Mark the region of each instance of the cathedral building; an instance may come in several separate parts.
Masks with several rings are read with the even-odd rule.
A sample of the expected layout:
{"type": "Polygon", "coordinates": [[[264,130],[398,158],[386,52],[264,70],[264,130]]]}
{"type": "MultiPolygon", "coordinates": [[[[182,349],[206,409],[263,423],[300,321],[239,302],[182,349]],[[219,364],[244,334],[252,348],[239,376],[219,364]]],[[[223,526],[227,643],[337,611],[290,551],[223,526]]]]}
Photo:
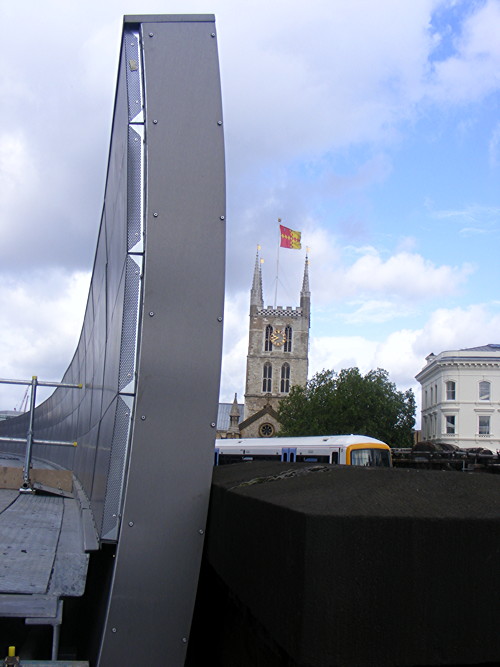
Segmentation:
{"type": "Polygon", "coordinates": [[[243,421],[239,423],[240,437],[272,437],[280,428],[277,412],[280,400],[288,394],[293,385],[305,385],[307,381],[310,316],[310,296],[308,262],[306,258],[299,306],[293,308],[289,306],[264,306],[261,265],[258,253],[257,254],[250,297],[249,330],[249,341],[247,359],[244,411],[243,421]]]}

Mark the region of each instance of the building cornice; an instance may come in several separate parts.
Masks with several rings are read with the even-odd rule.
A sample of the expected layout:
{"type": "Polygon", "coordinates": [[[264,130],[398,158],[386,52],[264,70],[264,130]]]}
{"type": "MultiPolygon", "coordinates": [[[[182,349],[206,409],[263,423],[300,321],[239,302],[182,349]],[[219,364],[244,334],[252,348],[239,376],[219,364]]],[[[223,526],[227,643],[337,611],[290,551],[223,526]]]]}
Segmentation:
{"type": "Polygon", "coordinates": [[[415,377],[420,383],[439,369],[448,368],[448,369],[459,368],[476,369],[478,370],[486,368],[496,369],[500,369],[500,358],[462,358],[446,357],[441,359],[435,359],[427,366],[418,373],[415,377]]]}

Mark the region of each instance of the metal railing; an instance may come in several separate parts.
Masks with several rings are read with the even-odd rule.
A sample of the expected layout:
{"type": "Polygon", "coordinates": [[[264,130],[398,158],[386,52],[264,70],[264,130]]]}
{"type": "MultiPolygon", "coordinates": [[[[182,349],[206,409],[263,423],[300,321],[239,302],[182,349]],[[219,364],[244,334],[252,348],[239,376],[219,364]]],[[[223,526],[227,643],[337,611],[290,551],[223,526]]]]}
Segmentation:
{"type": "Polygon", "coordinates": [[[59,446],[77,446],[77,441],[61,441],[35,440],[34,435],[34,419],[36,396],[36,391],[38,386],[82,389],[83,384],[74,384],[51,382],[39,381],[37,376],[32,376],[31,380],[22,380],[0,379],[0,383],[5,384],[26,385],[31,388],[30,396],[29,421],[26,439],[22,438],[6,437],[0,437],[0,441],[9,442],[26,442],[25,454],[23,468],[23,480],[22,485],[19,490],[26,493],[34,492],[35,490],[30,478],[31,461],[33,445],[39,444],[59,446]]]}

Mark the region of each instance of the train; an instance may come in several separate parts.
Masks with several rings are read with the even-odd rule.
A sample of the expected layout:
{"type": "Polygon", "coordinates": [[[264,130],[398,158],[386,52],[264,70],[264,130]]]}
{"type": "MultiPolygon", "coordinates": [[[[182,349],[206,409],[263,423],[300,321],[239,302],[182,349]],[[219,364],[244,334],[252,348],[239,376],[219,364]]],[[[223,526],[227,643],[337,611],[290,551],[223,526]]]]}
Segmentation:
{"type": "Polygon", "coordinates": [[[385,443],[377,439],[364,435],[343,435],[270,438],[221,439],[215,440],[214,466],[253,461],[273,461],[322,463],[374,467],[392,467],[391,448],[385,443]]]}

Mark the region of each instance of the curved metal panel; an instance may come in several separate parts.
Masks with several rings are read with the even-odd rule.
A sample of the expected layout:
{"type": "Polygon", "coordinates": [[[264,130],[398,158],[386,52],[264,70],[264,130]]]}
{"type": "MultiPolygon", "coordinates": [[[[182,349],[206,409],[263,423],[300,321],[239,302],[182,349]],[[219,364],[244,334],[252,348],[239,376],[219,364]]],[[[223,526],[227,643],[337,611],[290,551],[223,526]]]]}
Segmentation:
{"type": "MultiPolygon", "coordinates": [[[[34,455],[73,470],[87,495],[101,539],[117,542],[115,568],[98,665],[140,663],[180,665],[184,663],[201,555],[211,477],[221,360],[225,237],[224,155],[219,74],[214,20],[212,16],[142,17],[126,17],[120,60],[104,203],[90,290],[80,342],[63,381],[85,385],[82,390],[58,388],[35,412],[35,439],[78,440],[77,448],[35,445],[34,455]]],[[[26,415],[0,424],[0,435],[25,436],[28,420],[26,415]]]]}
{"type": "Polygon", "coordinates": [[[146,216],[143,316],[135,414],[121,532],[117,553],[115,573],[100,661],[103,665],[142,660],[145,646],[148,660],[161,664],[183,665],[196,587],[196,573],[201,555],[213,456],[218,384],[223,306],[225,208],[222,118],[217,53],[214,24],[206,21],[167,22],[141,24],[146,106],[146,216]],[[160,617],[164,629],[160,635],[146,628],[156,628],[160,617]],[[123,644],[123,637],[133,638],[134,650],[123,644]]]}

